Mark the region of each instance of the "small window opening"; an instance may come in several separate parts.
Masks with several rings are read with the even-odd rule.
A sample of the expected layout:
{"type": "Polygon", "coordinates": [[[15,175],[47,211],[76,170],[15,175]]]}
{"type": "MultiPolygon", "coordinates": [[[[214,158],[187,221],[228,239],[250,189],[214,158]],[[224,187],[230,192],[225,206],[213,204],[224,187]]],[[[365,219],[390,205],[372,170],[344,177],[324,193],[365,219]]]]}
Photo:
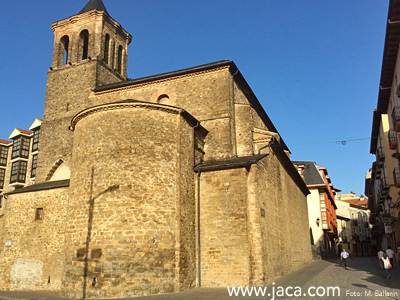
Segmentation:
{"type": "Polygon", "coordinates": [[[96,286],[96,277],[93,277],[92,285],[93,287],[96,286]]]}
{"type": "Polygon", "coordinates": [[[69,41],[69,37],[67,36],[63,36],[61,39],[61,43],[63,51],[63,65],[66,65],[68,62],[68,55],[69,41]]]}
{"type": "Polygon", "coordinates": [[[88,30],[83,30],[80,35],[81,40],[82,44],[82,60],[87,59],[88,57],[89,38],[89,35],[88,30]]]}
{"type": "Polygon", "coordinates": [[[106,34],[105,39],[104,57],[104,61],[107,65],[109,61],[109,48],[110,38],[109,34],[106,34]]]}
{"type": "Polygon", "coordinates": [[[164,94],[163,94],[159,96],[157,100],[157,103],[162,104],[170,104],[169,97],[168,95],[164,94]]]}
{"type": "Polygon", "coordinates": [[[117,70],[119,74],[122,74],[122,55],[123,49],[121,45],[118,47],[117,68],[118,66],[117,70]]]}
{"type": "Polygon", "coordinates": [[[69,110],[69,103],[67,103],[66,108],[66,112],[70,111],[69,110]]]}
{"type": "Polygon", "coordinates": [[[43,220],[43,208],[36,208],[35,220],[43,220]]]}
{"type": "Polygon", "coordinates": [[[50,285],[50,275],[48,278],[48,282],[50,285]]]}

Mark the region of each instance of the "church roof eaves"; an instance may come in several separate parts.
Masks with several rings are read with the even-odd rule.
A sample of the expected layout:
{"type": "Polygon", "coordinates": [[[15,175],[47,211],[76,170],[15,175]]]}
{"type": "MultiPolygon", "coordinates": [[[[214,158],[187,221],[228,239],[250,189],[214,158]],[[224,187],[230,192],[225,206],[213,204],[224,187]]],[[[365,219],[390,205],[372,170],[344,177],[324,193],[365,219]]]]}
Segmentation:
{"type": "MultiPolygon", "coordinates": [[[[198,66],[160,74],[125,81],[101,86],[98,86],[93,90],[95,93],[124,87],[168,78],[173,77],[180,76],[192,73],[205,71],[214,69],[226,66],[230,66],[230,71],[232,75],[234,75],[236,80],[240,82],[244,92],[255,109],[270,131],[278,133],[278,132],[262,106],[246,81],[233,61],[229,60],[224,60],[215,62],[198,66]]],[[[290,151],[281,136],[280,143],[284,150],[290,151]]]]}
{"type": "MultiPolygon", "coordinates": [[[[248,167],[256,163],[260,160],[269,154],[259,154],[257,155],[242,157],[237,157],[227,160],[223,161],[207,162],[195,166],[194,171],[197,172],[206,172],[239,168],[248,167]]],[[[282,151],[282,147],[278,144],[272,143],[270,147],[273,151],[275,156],[280,162],[283,167],[288,173],[294,182],[299,188],[304,195],[306,196],[311,193],[303,180],[284,151],[282,151]]]]}
{"type": "Polygon", "coordinates": [[[261,159],[267,156],[269,154],[260,154],[258,155],[249,156],[243,157],[236,157],[228,160],[220,161],[209,162],[205,162],[194,167],[195,172],[202,172],[222,170],[238,168],[247,167],[258,162],[261,159]]]}
{"type": "Polygon", "coordinates": [[[234,66],[233,61],[229,60],[224,60],[212,63],[211,63],[189,68],[154,75],[140,78],[136,79],[127,80],[127,81],[109,84],[108,85],[98,86],[94,89],[94,92],[98,92],[107,90],[117,88],[148,82],[167,78],[172,77],[184,75],[196,72],[199,72],[208,70],[229,65],[234,66]]]}
{"type": "Polygon", "coordinates": [[[105,108],[106,107],[110,107],[114,106],[119,107],[131,104],[136,106],[155,107],[160,107],[166,109],[170,111],[174,111],[179,114],[188,121],[189,125],[196,129],[195,130],[200,133],[205,137],[208,133],[208,130],[203,127],[198,120],[185,110],[178,107],[169,105],[149,102],[142,101],[131,99],[126,99],[120,101],[102,104],[87,108],[77,113],[71,120],[71,124],[68,128],[73,132],[77,123],[81,119],[89,114],[97,112],[101,107],[105,108]]]}
{"type": "Polygon", "coordinates": [[[59,188],[65,187],[69,187],[70,179],[65,180],[51,181],[43,183],[35,184],[31,185],[21,188],[15,190],[4,194],[9,195],[21,193],[32,192],[45,190],[59,188]]]}

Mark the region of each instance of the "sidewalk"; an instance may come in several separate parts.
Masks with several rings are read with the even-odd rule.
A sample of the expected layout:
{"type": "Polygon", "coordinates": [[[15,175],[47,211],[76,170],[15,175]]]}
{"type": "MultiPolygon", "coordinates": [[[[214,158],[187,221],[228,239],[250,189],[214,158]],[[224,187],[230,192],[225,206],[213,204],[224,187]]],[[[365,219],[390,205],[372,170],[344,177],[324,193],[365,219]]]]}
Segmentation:
{"type": "MultiPolygon", "coordinates": [[[[342,267],[339,259],[323,260],[315,261],[302,269],[281,278],[275,281],[274,285],[270,284],[267,287],[267,291],[275,291],[269,295],[262,296],[248,295],[229,296],[227,288],[198,288],[176,293],[136,297],[132,298],[118,298],[126,300],[130,299],[141,300],[168,300],[172,299],[181,300],[214,300],[237,299],[261,299],[265,300],[274,299],[316,299],[320,300],[335,299],[381,299],[400,300],[400,269],[397,263],[392,273],[391,280],[386,278],[384,270],[380,269],[377,258],[373,257],[367,257],[363,258],[352,258],[349,262],[349,269],[347,270],[342,267]],[[301,287],[302,293],[306,293],[309,288],[315,288],[333,286],[340,288],[340,294],[335,297],[325,295],[321,296],[316,295],[313,297],[308,296],[294,297],[284,296],[279,298],[276,292],[279,287],[286,289],[288,287],[301,287]],[[375,291],[380,291],[386,293],[394,293],[389,296],[379,295],[375,297],[375,291]],[[353,296],[349,294],[354,292],[353,296]],[[397,296],[393,294],[397,292],[397,296]]],[[[71,299],[60,296],[54,292],[13,291],[13,292],[0,291],[0,299],[17,300],[66,300],[71,299]]]]}

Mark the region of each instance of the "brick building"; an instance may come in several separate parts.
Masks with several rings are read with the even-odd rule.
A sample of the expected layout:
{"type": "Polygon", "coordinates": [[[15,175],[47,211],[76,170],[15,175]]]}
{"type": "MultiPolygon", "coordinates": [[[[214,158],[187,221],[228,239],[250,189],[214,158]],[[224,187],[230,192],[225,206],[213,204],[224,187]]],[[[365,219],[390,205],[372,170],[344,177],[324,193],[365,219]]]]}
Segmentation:
{"type": "Polygon", "coordinates": [[[127,52],[131,37],[108,13],[101,0],[92,0],[75,16],[53,23],[52,29],[55,35],[53,62],[49,70],[43,120],[35,119],[29,131],[16,129],[7,140],[0,140],[0,171],[2,175],[0,235],[5,244],[0,249],[0,288],[61,290],[62,295],[70,297],[124,297],[180,291],[198,286],[208,287],[261,285],[300,268],[311,261],[307,205],[308,188],[290,160],[290,152],[235,64],[228,60],[133,80],[127,79],[127,52]]]}

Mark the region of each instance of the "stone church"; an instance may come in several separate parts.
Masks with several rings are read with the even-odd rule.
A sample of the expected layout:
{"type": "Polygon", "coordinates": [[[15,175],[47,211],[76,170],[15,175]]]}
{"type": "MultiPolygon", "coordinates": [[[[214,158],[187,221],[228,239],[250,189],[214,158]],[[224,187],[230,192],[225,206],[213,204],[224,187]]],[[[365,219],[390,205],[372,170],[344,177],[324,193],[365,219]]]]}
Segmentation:
{"type": "Polygon", "coordinates": [[[101,0],[90,0],[78,14],[51,24],[55,37],[52,65],[49,69],[43,119],[36,119],[28,130],[16,128],[9,137],[0,140],[0,237],[0,289],[60,290],[62,295],[75,298],[113,298],[174,292],[197,287],[258,286],[268,283],[311,262],[311,251],[306,197],[309,191],[290,159],[290,152],[234,62],[227,60],[132,80],[127,78],[127,55],[132,36],[110,16],[101,0]]]}

